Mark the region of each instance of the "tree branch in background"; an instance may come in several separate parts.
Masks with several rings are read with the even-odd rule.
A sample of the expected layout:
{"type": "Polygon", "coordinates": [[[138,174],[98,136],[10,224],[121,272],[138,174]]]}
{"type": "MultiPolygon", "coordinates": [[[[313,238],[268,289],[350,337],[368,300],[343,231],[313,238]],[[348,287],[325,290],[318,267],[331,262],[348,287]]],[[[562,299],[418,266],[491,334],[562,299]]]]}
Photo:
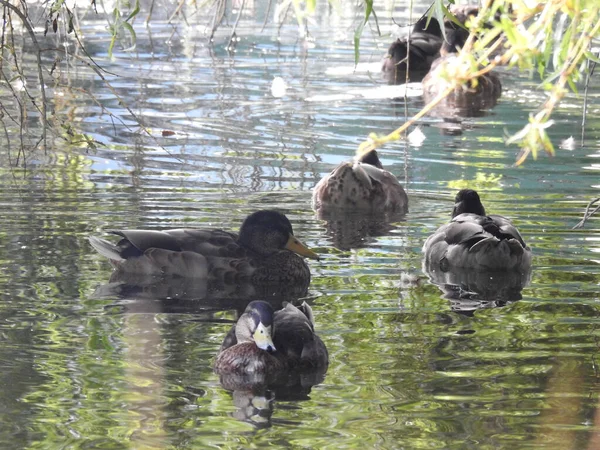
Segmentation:
{"type": "MultiPolygon", "coordinates": [[[[383,137],[371,134],[366,142],[360,143],[360,148],[375,148],[400,138],[407,128],[430,111],[455,89],[463,89],[476,83],[477,78],[488,73],[497,66],[517,66],[522,70],[537,70],[542,79],[541,86],[550,94],[537,113],[531,115],[528,124],[521,130],[506,140],[507,145],[518,144],[521,148],[515,165],[522,164],[530,154],[536,159],[540,149],[544,149],[549,155],[554,155],[554,147],[546,131],[553,123],[550,119],[554,110],[567,92],[566,86],[577,92],[576,83],[582,77],[578,70],[586,61],[597,59],[590,52],[591,41],[600,34],[600,6],[596,0],[552,0],[536,3],[528,8],[524,3],[504,0],[486,0],[482,5],[477,16],[466,24],[470,31],[466,44],[459,52],[451,74],[445,73],[445,79],[450,87],[426,106],[415,116],[393,132],[383,137]],[[553,25],[557,20],[568,25],[558,32],[553,25]],[[492,29],[486,29],[484,24],[493,23],[492,29]],[[553,72],[547,74],[549,67],[553,67],[553,72]]],[[[444,19],[437,17],[441,24],[444,19]]]]}

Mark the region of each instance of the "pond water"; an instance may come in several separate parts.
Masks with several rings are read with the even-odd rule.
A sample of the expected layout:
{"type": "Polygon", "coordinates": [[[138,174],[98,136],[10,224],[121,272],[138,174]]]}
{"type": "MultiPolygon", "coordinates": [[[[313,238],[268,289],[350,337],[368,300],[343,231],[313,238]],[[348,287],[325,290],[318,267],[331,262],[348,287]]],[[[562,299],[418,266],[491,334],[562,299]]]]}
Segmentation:
{"type": "MultiPolygon", "coordinates": [[[[518,131],[543,98],[534,80],[510,71],[502,72],[503,95],[489,115],[464,120],[462,133],[445,131],[446,123],[431,117],[421,120],[424,143],[392,143],[379,151],[383,164],[401,180],[410,197],[409,214],[385,226],[358,218],[326,221],[317,217],[310,207],[311,188],[339,162],[349,159],[370,132],[389,133],[423,105],[420,97],[392,101],[377,94],[385,85],[377,72],[352,71],[354,12],[318,5],[325,12],[309,25],[310,41],[301,40],[292,20],[281,28],[271,23],[260,32],[267,8],[248,1],[233,55],[224,50],[231,28],[223,26],[210,46],[205,34],[205,16],[191,14],[170,24],[160,15],[173,13],[175,5],[160,5],[148,29],[136,22],[137,47],[127,52],[117,43],[113,59],[107,53],[110,39],[103,16],[89,13],[80,21],[82,39],[90,56],[105,70],[102,81],[91,66],[66,57],[55,68],[62,85],[48,89],[56,119],[97,140],[97,149],[49,135],[48,150],[26,153],[26,167],[13,168],[20,130],[12,121],[0,135],[2,224],[0,289],[1,448],[359,448],[506,448],[591,449],[600,447],[599,308],[600,219],[592,218],[583,229],[573,230],[589,200],[599,195],[600,130],[597,77],[591,81],[589,113],[582,140],[582,96],[569,94],[555,115],[550,134],[558,152],[514,168],[516,148],[504,146],[504,134],[518,131]],[[229,392],[212,370],[215,355],[244,301],[176,301],[179,285],[124,291],[108,284],[113,269],[88,243],[87,237],[122,228],[158,229],[184,227],[210,227],[237,230],[245,216],[260,208],[276,208],[288,214],[296,235],[323,257],[310,265],[313,278],[306,296],[314,311],[317,331],[329,350],[330,366],[321,384],[278,392],[229,392]],[[502,281],[489,289],[500,293],[493,303],[442,291],[423,273],[421,248],[426,237],[449,218],[455,193],[463,187],[477,188],[489,212],[510,216],[534,251],[533,270],[523,289],[505,296],[502,281]],[[287,83],[285,95],[276,99],[270,91],[275,76],[287,83]],[[574,149],[558,149],[558,143],[573,135],[574,149]]],[[[391,39],[368,28],[361,43],[361,62],[377,64],[391,39]]],[[[21,62],[32,69],[29,85],[35,85],[34,58],[25,48],[21,62]]],[[[2,86],[1,101],[11,111],[17,111],[11,93],[2,86]]],[[[40,126],[33,115],[28,132],[37,137],[40,126]]],[[[382,14],[381,25],[385,35],[392,21],[382,14]]],[[[51,32],[42,45],[61,43],[51,32]]],[[[395,19],[408,19],[399,6],[395,19]]]]}

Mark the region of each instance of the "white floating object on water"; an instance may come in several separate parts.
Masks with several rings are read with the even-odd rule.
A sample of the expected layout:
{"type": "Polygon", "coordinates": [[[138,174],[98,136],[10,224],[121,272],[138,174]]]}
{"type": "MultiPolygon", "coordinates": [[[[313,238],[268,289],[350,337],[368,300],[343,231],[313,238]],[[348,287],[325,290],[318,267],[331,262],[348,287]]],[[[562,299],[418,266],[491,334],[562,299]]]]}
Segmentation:
{"type": "Polygon", "coordinates": [[[561,149],[566,150],[572,151],[576,149],[576,144],[575,140],[572,135],[569,138],[562,140],[559,146],[561,149]]]}
{"type": "Polygon", "coordinates": [[[391,99],[407,97],[418,97],[422,95],[422,87],[421,83],[407,83],[409,84],[393,85],[382,85],[374,88],[350,90],[349,93],[357,95],[367,99],[391,99]]]}
{"type": "Polygon", "coordinates": [[[310,102],[332,102],[339,101],[352,100],[356,98],[354,95],[348,94],[341,93],[337,94],[332,94],[314,95],[306,98],[305,101],[310,102]]]}
{"type": "Polygon", "coordinates": [[[360,63],[355,66],[353,65],[349,65],[333,67],[326,69],[326,74],[339,76],[346,75],[351,75],[361,73],[377,73],[381,72],[381,62],[376,62],[374,63],[360,63]]]}
{"type": "Polygon", "coordinates": [[[271,92],[272,96],[276,98],[280,98],[285,96],[287,91],[287,85],[283,78],[279,77],[275,77],[272,82],[271,88],[271,92]]]}
{"type": "Polygon", "coordinates": [[[21,92],[25,90],[27,84],[25,79],[20,77],[16,77],[18,78],[15,78],[10,82],[13,90],[16,92],[21,92]]]}
{"type": "Polygon", "coordinates": [[[425,135],[422,131],[420,126],[417,126],[412,132],[408,134],[407,138],[409,143],[414,146],[421,146],[426,139],[425,135]]]}

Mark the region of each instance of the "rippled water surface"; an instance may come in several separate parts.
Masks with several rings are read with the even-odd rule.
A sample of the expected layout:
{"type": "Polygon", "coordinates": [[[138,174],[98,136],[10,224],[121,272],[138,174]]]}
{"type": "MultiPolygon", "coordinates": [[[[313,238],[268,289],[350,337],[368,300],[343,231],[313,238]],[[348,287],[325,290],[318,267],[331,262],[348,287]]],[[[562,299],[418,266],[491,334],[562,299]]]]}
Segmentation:
{"type": "MultiPolygon", "coordinates": [[[[81,23],[83,40],[93,60],[106,69],[101,79],[88,64],[61,61],[55,70],[62,87],[47,89],[56,102],[56,118],[98,141],[95,149],[50,135],[48,150],[26,153],[26,169],[9,169],[16,156],[19,130],[12,122],[0,137],[0,201],[4,210],[1,235],[0,372],[1,381],[0,444],[2,448],[230,448],[278,447],[309,448],[505,448],[592,449],[600,447],[598,350],[600,346],[599,293],[600,218],[592,218],[583,229],[573,231],[588,201],[599,195],[600,130],[597,79],[591,79],[588,119],[583,140],[581,126],[582,96],[568,95],[558,111],[550,134],[557,147],[563,139],[574,136],[576,148],[513,167],[517,148],[504,146],[504,134],[517,132],[542,99],[535,80],[507,71],[502,74],[503,94],[498,106],[485,117],[464,120],[462,133],[444,131],[449,125],[430,117],[421,121],[425,141],[419,145],[400,142],[382,148],[381,162],[401,180],[410,196],[410,213],[385,226],[360,217],[319,219],[310,208],[311,188],[338,163],[352,157],[358,144],[372,132],[390,132],[423,104],[419,96],[397,101],[377,97],[384,84],[377,72],[353,71],[353,14],[345,18],[325,6],[326,13],[310,26],[311,40],[306,44],[291,21],[280,30],[273,24],[260,33],[265,10],[240,21],[235,54],[224,51],[230,28],[223,27],[211,47],[197,15],[171,25],[157,17],[148,29],[137,23],[137,48],[126,53],[117,44],[113,60],[108,55],[107,23],[90,13],[81,23]],[[243,302],[153,300],[177,295],[178,286],[123,292],[108,284],[112,269],[106,260],[91,249],[86,237],[121,228],[212,227],[237,230],[246,214],[261,208],[277,208],[289,215],[296,235],[324,257],[310,265],[313,278],[307,297],[315,315],[316,329],[330,352],[330,365],[324,381],[314,386],[277,391],[233,392],[224,389],[211,369],[217,350],[243,302]],[[493,301],[481,302],[460,292],[443,291],[421,271],[421,248],[426,237],[449,218],[455,192],[464,187],[477,188],[489,212],[510,216],[534,251],[531,279],[486,281],[493,301]],[[284,96],[276,99],[270,91],[274,77],[282,77],[288,87],[284,96]]],[[[367,30],[361,45],[361,62],[377,64],[391,38],[367,30]]],[[[16,109],[9,91],[0,91],[2,103],[16,109]]],[[[391,20],[383,17],[383,30],[386,34],[391,20]]],[[[30,133],[40,132],[32,118],[30,133]]],[[[57,44],[50,32],[46,44],[57,44]]],[[[23,64],[35,62],[24,53],[23,64]]]]}

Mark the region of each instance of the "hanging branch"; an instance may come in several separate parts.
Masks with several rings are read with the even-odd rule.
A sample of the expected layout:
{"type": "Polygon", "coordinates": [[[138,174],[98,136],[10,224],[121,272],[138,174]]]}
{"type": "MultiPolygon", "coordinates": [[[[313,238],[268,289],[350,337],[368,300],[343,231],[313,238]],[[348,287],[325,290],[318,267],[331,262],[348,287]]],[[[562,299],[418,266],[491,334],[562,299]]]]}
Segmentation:
{"type": "Polygon", "coordinates": [[[28,17],[20,11],[20,9],[13,5],[7,0],[0,0],[0,5],[1,5],[15,13],[19,18],[28,32],[33,43],[37,51],[36,54],[38,70],[38,76],[40,87],[42,103],[40,108],[32,97],[31,100],[34,105],[41,113],[43,126],[42,135],[43,146],[45,153],[47,148],[47,129],[48,127],[46,106],[47,102],[44,78],[42,68],[41,49],[32,26],[29,21],[28,17]]]}
{"type": "Polygon", "coordinates": [[[590,212],[590,208],[597,202],[600,200],[600,198],[596,198],[588,203],[583,219],[571,229],[576,229],[583,228],[587,220],[599,210],[600,210],[600,205],[597,206],[594,210],[590,212]]]}

